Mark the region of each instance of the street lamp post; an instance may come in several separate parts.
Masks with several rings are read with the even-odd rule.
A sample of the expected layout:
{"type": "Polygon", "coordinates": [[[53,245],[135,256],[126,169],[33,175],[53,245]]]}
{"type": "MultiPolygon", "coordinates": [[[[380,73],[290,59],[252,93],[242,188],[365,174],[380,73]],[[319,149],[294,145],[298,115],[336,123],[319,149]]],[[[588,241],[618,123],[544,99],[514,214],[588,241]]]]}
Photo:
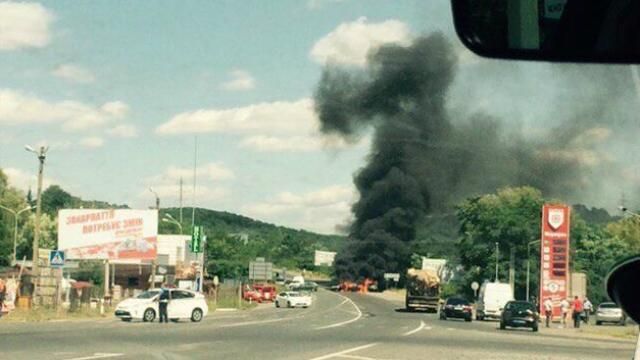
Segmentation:
{"type": "Polygon", "coordinates": [[[624,213],[628,213],[629,214],[640,218],[640,214],[634,212],[623,206],[619,206],[618,209],[624,213]]]}
{"type": "Polygon", "coordinates": [[[15,210],[8,208],[4,206],[0,205],[0,208],[5,210],[11,213],[14,217],[14,240],[13,245],[12,264],[16,264],[17,260],[16,259],[17,242],[18,224],[18,216],[24,212],[30,210],[34,208],[33,206],[29,206],[23,209],[16,212],[15,210]]]}
{"type": "Polygon", "coordinates": [[[181,223],[174,218],[169,214],[167,213],[163,219],[161,220],[164,222],[170,223],[176,225],[179,229],[180,234],[183,234],[183,228],[181,223]]]}
{"type": "Polygon", "coordinates": [[[497,242],[495,242],[495,254],[496,258],[495,277],[495,282],[498,282],[499,280],[499,243],[497,242]]]}
{"type": "Polygon", "coordinates": [[[38,176],[37,193],[36,213],[35,222],[35,227],[33,243],[33,263],[32,268],[33,272],[36,277],[39,275],[39,245],[40,229],[41,207],[41,199],[43,176],[44,163],[46,158],[46,154],[49,148],[41,145],[38,151],[27,144],[24,149],[35,154],[36,154],[39,164],[38,176]]]}
{"type": "Polygon", "coordinates": [[[540,240],[534,240],[536,241],[532,241],[527,244],[527,263],[526,284],[526,301],[529,301],[530,289],[530,245],[537,243],[540,243],[540,240]]]}
{"type": "MultiPolygon", "coordinates": [[[[153,288],[155,287],[156,279],[156,272],[157,262],[156,260],[157,256],[157,252],[156,254],[156,258],[152,259],[151,270],[151,287],[153,288]]],[[[151,188],[149,188],[149,191],[154,194],[155,198],[156,209],[158,212],[158,217],[160,214],[160,200],[158,194],[151,188]]]]}

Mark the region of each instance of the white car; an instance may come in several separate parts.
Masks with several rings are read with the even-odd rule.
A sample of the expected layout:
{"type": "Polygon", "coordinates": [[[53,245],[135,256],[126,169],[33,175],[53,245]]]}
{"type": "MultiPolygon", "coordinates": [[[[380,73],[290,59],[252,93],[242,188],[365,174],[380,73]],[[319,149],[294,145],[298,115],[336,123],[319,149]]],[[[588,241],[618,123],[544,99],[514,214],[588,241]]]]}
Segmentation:
{"type": "MultiPolygon", "coordinates": [[[[204,295],[189,290],[179,289],[164,289],[170,292],[170,300],[167,307],[167,314],[169,319],[176,321],[180,319],[189,319],[194,322],[199,322],[208,314],[208,307],[204,295]]],[[[142,293],[136,297],[124,300],[117,305],[115,312],[115,316],[125,321],[130,321],[133,319],[138,319],[147,322],[152,322],[159,314],[159,296],[163,289],[151,289],[142,293]]]]}
{"type": "Polygon", "coordinates": [[[306,308],[312,305],[312,299],[310,295],[298,292],[287,291],[289,292],[283,292],[277,295],[275,302],[275,306],[278,307],[285,306],[290,308],[295,307],[301,307],[306,308]]]}

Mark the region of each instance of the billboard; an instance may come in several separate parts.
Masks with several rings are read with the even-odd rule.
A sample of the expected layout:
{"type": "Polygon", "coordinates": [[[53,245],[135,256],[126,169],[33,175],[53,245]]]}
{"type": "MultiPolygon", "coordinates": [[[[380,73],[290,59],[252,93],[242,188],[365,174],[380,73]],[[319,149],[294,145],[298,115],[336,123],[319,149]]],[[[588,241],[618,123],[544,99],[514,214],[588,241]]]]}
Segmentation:
{"type": "Polygon", "coordinates": [[[551,298],[554,304],[554,316],[561,316],[560,302],[570,295],[569,280],[570,275],[569,271],[570,221],[570,208],[566,205],[556,205],[544,204],[542,211],[542,215],[540,259],[540,312],[544,314],[544,299],[551,298]]]}
{"type": "Polygon", "coordinates": [[[67,259],[97,259],[120,260],[150,260],[156,258],[157,248],[158,216],[158,210],[106,209],[65,209],[58,212],[58,248],[64,250],[67,259]]]}
{"type": "Polygon", "coordinates": [[[336,255],[336,252],[326,251],[315,250],[314,257],[314,265],[316,266],[320,266],[324,265],[328,266],[332,266],[336,255]]]}

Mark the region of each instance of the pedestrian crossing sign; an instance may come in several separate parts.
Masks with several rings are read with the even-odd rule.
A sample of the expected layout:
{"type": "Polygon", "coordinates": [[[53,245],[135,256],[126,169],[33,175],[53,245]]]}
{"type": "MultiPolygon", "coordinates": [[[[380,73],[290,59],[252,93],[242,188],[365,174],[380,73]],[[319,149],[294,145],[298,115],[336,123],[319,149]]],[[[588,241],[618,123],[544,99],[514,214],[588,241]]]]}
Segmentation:
{"type": "Polygon", "coordinates": [[[58,250],[51,250],[49,256],[49,261],[50,267],[55,268],[59,268],[64,267],[65,261],[65,256],[64,251],[58,250]]]}

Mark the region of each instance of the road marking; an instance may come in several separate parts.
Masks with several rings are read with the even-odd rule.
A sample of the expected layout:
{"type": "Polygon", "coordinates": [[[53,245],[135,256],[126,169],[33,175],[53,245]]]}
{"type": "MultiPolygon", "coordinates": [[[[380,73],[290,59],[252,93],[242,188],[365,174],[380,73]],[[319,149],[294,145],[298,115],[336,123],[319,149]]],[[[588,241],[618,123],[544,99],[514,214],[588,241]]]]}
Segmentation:
{"type": "Polygon", "coordinates": [[[418,332],[425,328],[426,324],[422,321],[420,321],[420,325],[416,328],[403,334],[402,336],[408,336],[418,332]]]}
{"type": "Polygon", "coordinates": [[[311,360],[321,360],[328,359],[333,357],[337,357],[357,351],[366,349],[374,346],[378,344],[376,343],[371,343],[369,344],[364,345],[357,347],[348,349],[338,352],[328,354],[310,359],[311,360]]]}
{"type": "Polygon", "coordinates": [[[369,357],[354,355],[342,354],[344,355],[339,355],[336,357],[352,359],[365,360],[383,360],[381,359],[377,359],[369,357]]]}
{"type": "Polygon", "coordinates": [[[72,358],[66,360],[87,360],[98,359],[116,357],[124,356],[124,354],[122,353],[93,353],[95,354],[91,356],[72,358]]]}
{"type": "MultiPolygon", "coordinates": [[[[342,295],[336,294],[337,295],[342,297],[347,301],[355,308],[357,313],[355,317],[349,320],[344,321],[337,323],[332,324],[316,328],[316,330],[320,330],[338,327],[346,325],[359,320],[362,316],[363,315],[361,311],[357,305],[350,299],[349,298],[342,295]]],[[[344,304],[344,300],[343,302],[340,304],[344,304]]]]}

